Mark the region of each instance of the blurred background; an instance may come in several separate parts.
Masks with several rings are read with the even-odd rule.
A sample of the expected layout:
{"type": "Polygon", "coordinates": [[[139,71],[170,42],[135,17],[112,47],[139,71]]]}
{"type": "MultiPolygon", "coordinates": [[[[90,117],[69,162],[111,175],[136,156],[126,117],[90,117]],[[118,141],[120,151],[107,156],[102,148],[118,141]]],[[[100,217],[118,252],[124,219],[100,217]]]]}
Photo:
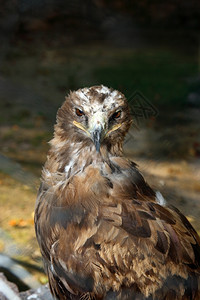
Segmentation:
{"type": "Polygon", "coordinates": [[[140,169],[153,188],[161,192],[167,201],[180,209],[188,218],[195,228],[200,233],[200,66],[200,4],[198,0],[153,1],[141,0],[84,0],[0,0],[0,161],[0,270],[22,290],[48,282],[43,272],[41,258],[35,237],[33,221],[35,202],[42,167],[49,147],[48,142],[52,137],[56,113],[69,91],[82,87],[102,84],[119,90],[124,93],[130,104],[134,122],[125,142],[125,153],[138,164],[140,169]],[[17,271],[16,266],[24,268],[17,271]]]}

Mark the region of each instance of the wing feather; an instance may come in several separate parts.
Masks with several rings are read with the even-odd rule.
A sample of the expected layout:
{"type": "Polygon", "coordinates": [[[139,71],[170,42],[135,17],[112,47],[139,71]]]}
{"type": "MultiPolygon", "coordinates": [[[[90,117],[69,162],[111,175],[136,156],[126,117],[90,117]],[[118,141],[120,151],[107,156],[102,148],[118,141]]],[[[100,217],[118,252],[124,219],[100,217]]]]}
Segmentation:
{"type": "MultiPolygon", "coordinates": [[[[106,179],[98,180],[99,173],[93,172],[91,184],[97,180],[100,182],[101,187],[94,185],[87,194],[91,201],[92,205],[88,206],[88,201],[85,197],[84,184],[81,189],[82,193],[82,203],[79,199],[80,193],[73,194],[75,204],[71,203],[69,198],[70,193],[61,193],[63,199],[57,197],[59,186],[42,185],[39,194],[39,203],[36,210],[37,214],[36,230],[49,275],[51,288],[55,296],[64,291],[72,299],[89,292],[90,296],[109,294],[111,286],[116,299],[127,299],[120,298],[123,293],[127,294],[124,289],[129,288],[130,297],[141,294],[144,300],[153,295],[159,295],[157,299],[170,299],[169,292],[170,288],[176,300],[185,298],[176,296],[187,294],[190,284],[195,287],[193,299],[197,299],[198,291],[197,279],[200,275],[199,259],[200,251],[198,236],[190,224],[180,212],[172,207],[163,207],[156,203],[153,198],[139,197],[140,193],[134,193],[138,198],[129,197],[120,199],[119,195],[115,195],[117,190],[116,184],[112,178],[108,178],[113,184],[108,185],[106,179]],[[59,285],[54,287],[53,281],[59,279],[59,285]],[[41,211],[46,211],[46,214],[41,214],[41,211]],[[43,236],[50,237],[43,240],[43,236]],[[178,281],[175,286],[173,280],[178,281]]],[[[77,176],[70,183],[74,192],[84,179],[77,176]]]]}

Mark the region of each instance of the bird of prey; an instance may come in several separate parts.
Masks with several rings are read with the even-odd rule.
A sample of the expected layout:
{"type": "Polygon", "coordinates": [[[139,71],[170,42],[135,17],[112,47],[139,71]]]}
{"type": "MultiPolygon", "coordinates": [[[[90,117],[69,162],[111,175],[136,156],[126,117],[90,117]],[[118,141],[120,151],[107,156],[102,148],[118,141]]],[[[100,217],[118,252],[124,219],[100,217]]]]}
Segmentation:
{"type": "Polygon", "coordinates": [[[35,213],[35,225],[38,242],[40,247],[52,294],[55,299],[91,299],[170,300],[200,300],[200,239],[192,226],[183,214],[174,207],[159,203],[157,195],[153,189],[149,186],[137,168],[136,164],[123,156],[123,141],[132,121],[127,101],[124,95],[118,91],[101,85],[70,92],[57,114],[54,136],[50,143],[50,148],[42,174],[41,184],[38,194],[35,213]]]}

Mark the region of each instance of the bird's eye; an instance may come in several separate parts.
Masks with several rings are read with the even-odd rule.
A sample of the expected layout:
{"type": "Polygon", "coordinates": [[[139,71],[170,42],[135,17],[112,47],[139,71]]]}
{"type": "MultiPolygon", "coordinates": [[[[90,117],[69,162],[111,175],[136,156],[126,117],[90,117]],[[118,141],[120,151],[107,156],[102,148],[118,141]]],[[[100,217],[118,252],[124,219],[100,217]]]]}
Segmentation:
{"type": "Polygon", "coordinates": [[[121,110],[117,111],[112,115],[112,119],[116,119],[120,117],[121,115],[121,111],[119,111],[121,110]]]}
{"type": "Polygon", "coordinates": [[[75,109],[76,115],[80,117],[84,115],[84,112],[81,110],[77,108],[75,109]]]}

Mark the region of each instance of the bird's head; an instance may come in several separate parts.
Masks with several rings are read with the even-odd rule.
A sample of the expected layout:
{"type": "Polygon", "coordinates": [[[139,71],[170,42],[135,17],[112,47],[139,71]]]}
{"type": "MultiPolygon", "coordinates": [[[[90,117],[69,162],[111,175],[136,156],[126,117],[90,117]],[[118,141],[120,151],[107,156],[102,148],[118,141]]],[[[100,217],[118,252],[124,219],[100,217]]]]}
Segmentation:
{"type": "Polygon", "coordinates": [[[84,88],[70,93],[66,100],[58,111],[57,118],[57,126],[62,129],[62,133],[69,139],[69,138],[74,142],[88,141],[86,143],[93,143],[99,153],[101,145],[105,145],[109,146],[118,143],[122,143],[132,121],[127,101],[124,95],[118,91],[106,87],[101,85],[102,86],[95,86],[88,88],[84,88]]]}

